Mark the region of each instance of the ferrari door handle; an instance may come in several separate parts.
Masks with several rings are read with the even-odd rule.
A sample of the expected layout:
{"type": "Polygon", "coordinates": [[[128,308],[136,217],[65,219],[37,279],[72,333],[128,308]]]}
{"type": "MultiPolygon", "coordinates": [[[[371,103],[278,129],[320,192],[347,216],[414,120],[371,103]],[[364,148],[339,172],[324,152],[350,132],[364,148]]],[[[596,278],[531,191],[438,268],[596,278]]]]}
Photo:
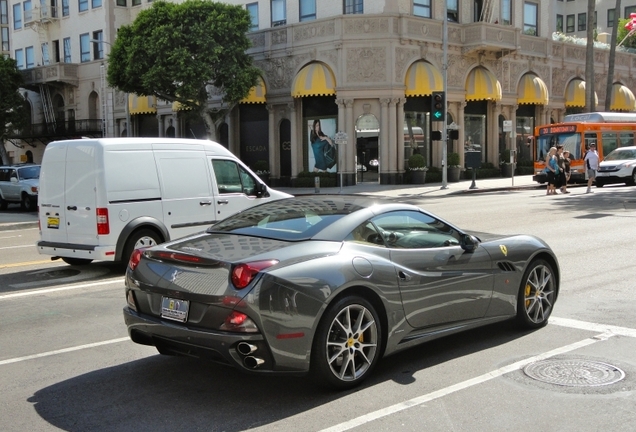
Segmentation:
{"type": "Polygon", "coordinates": [[[408,281],[409,281],[413,278],[411,276],[407,274],[402,271],[400,271],[399,270],[398,275],[401,280],[408,281]]]}
{"type": "Polygon", "coordinates": [[[224,199],[220,199],[216,202],[220,205],[227,204],[230,202],[228,200],[224,199]]]}

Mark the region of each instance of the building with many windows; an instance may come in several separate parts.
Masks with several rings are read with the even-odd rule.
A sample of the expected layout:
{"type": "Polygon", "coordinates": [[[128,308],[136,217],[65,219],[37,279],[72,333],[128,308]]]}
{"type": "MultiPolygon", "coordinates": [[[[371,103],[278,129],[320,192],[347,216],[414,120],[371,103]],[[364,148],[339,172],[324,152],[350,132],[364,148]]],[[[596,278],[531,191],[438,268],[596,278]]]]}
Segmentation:
{"type": "MultiPolygon", "coordinates": [[[[366,180],[392,184],[404,182],[407,159],[414,151],[425,155],[429,166],[442,166],[443,142],[431,140],[431,131],[457,126],[459,138],[446,141],[447,151],[459,153],[463,165],[465,150],[479,151],[482,162],[498,166],[505,149],[517,150],[518,160],[531,159],[527,141],[535,125],[561,121],[566,113],[581,112],[585,106],[585,45],[553,40],[552,33],[571,16],[586,12],[587,1],[523,0],[227,0],[230,4],[243,5],[252,16],[250,55],[263,73],[257,87],[217,124],[216,138],[250,165],[261,159],[269,160],[273,185],[290,184],[303,171],[342,172],[343,186],[366,180]],[[337,164],[325,163],[327,148],[314,132],[319,128],[333,141],[336,132],[346,132],[347,142],[337,146],[337,164]],[[431,94],[446,89],[446,122],[431,120],[431,94]],[[504,131],[504,124],[513,124],[512,132],[504,131]]],[[[153,6],[146,0],[0,0],[0,5],[6,4],[9,38],[8,52],[24,70],[26,83],[25,96],[31,108],[32,128],[12,137],[14,159],[19,159],[27,148],[38,162],[47,141],[74,136],[168,136],[205,137],[204,125],[175,105],[151,98],[124,94],[108,87],[104,79],[109,49],[120,26],[132,22],[141,9],[153,6]]],[[[594,52],[596,98],[601,108],[609,97],[612,111],[635,111],[636,55],[617,51],[612,94],[605,94],[609,50],[598,46],[594,52]]],[[[606,31],[606,10],[598,6],[597,27],[606,31]]],[[[220,96],[211,91],[209,107],[219,107],[220,96]]],[[[619,16],[629,15],[632,7],[625,5],[619,16]]],[[[611,0],[599,2],[611,9],[611,0]]]]}

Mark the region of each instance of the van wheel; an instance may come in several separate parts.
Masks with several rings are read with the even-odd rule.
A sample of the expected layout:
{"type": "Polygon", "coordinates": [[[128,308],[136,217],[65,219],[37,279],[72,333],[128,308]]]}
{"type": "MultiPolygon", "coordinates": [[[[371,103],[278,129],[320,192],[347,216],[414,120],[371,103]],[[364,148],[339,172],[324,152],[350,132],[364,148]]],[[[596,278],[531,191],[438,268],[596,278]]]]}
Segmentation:
{"type": "Polygon", "coordinates": [[[126,242],[122,256],[122,263],[127,265],[131,255],[135,249],[151,247],[160,243],[163,241],[159,235],[154,231],[150,229],[142,229],[132,233],[126,242]]]}
{"type": "Polygon", "coordinates": [[[66,263],[70,265],[80,266],[89,264],[93,261],[90,259],[73,258],[69,257],[62,257],[62,260],[66,263]]]}

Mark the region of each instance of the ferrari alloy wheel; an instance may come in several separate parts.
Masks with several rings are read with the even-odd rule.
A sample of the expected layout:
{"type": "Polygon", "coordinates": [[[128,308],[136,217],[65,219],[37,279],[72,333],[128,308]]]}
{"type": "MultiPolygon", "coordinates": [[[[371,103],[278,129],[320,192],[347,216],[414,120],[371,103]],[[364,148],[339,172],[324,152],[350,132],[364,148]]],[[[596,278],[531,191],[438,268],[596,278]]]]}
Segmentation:
{"type": "Polygon", "coordinates": [[[344,389],[353,387],[361,382],[370,372],[378,361],[381,347],[381,328],[378,316],[372,305],[362,298],[353,296],[341,299],[326,312],[319,326],[314,344],[312,359],[312,369],[320,381],[338,389],[344,389]]]}
{"type": "Polygon", "coordinates": [[[524,328],[538,328],[546,325],[553,308],[554,303],[556,299],[556,278],[552,266],[544,260],[539,259],[532,262],[526,271],[523,277],[518,298],[517,320],[524,328]]]}

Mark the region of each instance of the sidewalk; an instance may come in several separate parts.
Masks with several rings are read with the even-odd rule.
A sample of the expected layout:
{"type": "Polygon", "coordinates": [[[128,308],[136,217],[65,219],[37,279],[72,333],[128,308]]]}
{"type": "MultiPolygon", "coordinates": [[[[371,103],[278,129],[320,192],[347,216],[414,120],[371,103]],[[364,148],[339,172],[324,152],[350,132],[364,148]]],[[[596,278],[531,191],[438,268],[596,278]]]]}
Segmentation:
{"type": "Polygon", "coordinates": [[[472,180],[463,180],[453,183],[447,182],[447,187],[442,190],[442,183],[426,183],[422,185],[383,185],[376,183],[359,183],[353,186],[346,186],[341,189],[337,187],[321,187],[318,192],[313,188],[276,188],[292,195],[323,194],[368,194],[395,197],[410,195],[433,196],[442,196],[469,193],[492,192],[497,191],[536,188],[543,187],[532,180],[532,175],[525,175],[512,178],[492,178],[475,180],[475,188],[471,190],[472,180]]]}
{"type": "MultiPolygon", "coordinates": [[[[366,194],[396,197],[414,195],[435,197],[467,193],[493,192],[498,191],[534,188],[542,187],[532,180],[532,175],[510,178],[499,178],[479,179],[475,181],[475,189],[470,189],[473,180],[464,180],[454,183],[448,183],[446,188],[442,190],[442,183],[427,183],[423,185],[381,185],[377,183],[360,183],[354,186],[338,187],[324,187],[319,190],[318,194],[366,194]]],[[[38,227],[38,216],[36,212],[24,212],[13,206],[10,210],[0,212],[0,231],[38,227]]],[[[316,193],[315,188],[276,188],[292,195],[307,195],[316,193]]]]}

